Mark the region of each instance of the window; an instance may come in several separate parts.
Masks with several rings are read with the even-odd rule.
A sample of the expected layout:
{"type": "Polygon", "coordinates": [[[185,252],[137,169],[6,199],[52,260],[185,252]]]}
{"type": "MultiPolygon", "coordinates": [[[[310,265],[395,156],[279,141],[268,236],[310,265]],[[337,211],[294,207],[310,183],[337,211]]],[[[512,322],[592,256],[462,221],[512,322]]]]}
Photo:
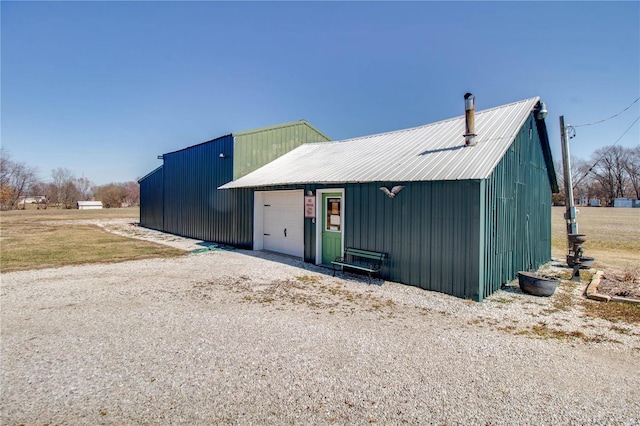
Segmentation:
{"type": "Polygon", "coordinates": [[[341,198],[326,198],[326,220],[325,229],[328,231],[341,232],[341,198]]]}

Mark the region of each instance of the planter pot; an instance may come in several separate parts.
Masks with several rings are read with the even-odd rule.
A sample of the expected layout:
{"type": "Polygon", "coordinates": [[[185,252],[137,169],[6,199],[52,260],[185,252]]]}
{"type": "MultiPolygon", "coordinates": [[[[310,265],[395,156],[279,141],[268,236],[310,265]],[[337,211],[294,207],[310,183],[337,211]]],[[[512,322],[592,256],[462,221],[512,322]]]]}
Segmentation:
{"type": "Polygon", "coordinates": [[[541,276],[534,273],[520,271],[518,274],[519,284],[522,291],[528,294],[546,297],[551,296],[555,291],[558,284],[557,280],[541,276]]]}

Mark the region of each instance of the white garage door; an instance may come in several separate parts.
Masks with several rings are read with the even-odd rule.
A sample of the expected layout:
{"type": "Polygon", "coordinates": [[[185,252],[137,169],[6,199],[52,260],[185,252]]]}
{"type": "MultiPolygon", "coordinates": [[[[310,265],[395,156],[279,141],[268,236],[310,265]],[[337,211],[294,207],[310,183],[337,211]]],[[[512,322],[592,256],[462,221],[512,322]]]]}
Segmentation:
{"type": "Polygon", "coordinates": [[[263,193],[263,248],[267,250],[299,257],[303,257],[304,253],[304,191],[276,191],[263,193]]]}

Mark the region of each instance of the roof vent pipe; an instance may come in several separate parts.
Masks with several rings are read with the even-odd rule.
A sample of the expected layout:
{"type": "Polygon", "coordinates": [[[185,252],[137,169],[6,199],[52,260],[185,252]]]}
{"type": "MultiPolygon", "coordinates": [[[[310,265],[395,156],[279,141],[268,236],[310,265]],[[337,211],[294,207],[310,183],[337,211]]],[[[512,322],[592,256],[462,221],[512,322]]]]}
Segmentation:
{"type": "Polygon", "coordinates": [[[475,96],[470,93],[466,93],[464,96],[465,102],[465,134],[463,135],[465,139],[465,146],[475,146],[477,142],[475,140],[476,135],[475,130],[475,119],[474,115],[475,109],[475,96]]]}

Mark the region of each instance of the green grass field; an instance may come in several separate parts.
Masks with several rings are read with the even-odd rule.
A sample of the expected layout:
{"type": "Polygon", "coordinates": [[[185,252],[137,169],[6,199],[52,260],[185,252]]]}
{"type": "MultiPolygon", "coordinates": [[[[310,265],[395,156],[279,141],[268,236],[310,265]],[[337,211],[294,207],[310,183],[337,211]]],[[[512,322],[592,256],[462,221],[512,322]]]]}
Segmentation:
{"type": "Polygon", "coordinates": [[[127,208],[125,209],[73,210],[48,209],[44,210],[21,210],[0,212],[0,272],[63,266],[90,263],[106,263],[154,257],[173,257],[181,255],[186,252],[159,244],[119,236],[105,231],[97,226],[74,221],[123,218],[137,221],[139,216],[139,208],[127,208]]]}

